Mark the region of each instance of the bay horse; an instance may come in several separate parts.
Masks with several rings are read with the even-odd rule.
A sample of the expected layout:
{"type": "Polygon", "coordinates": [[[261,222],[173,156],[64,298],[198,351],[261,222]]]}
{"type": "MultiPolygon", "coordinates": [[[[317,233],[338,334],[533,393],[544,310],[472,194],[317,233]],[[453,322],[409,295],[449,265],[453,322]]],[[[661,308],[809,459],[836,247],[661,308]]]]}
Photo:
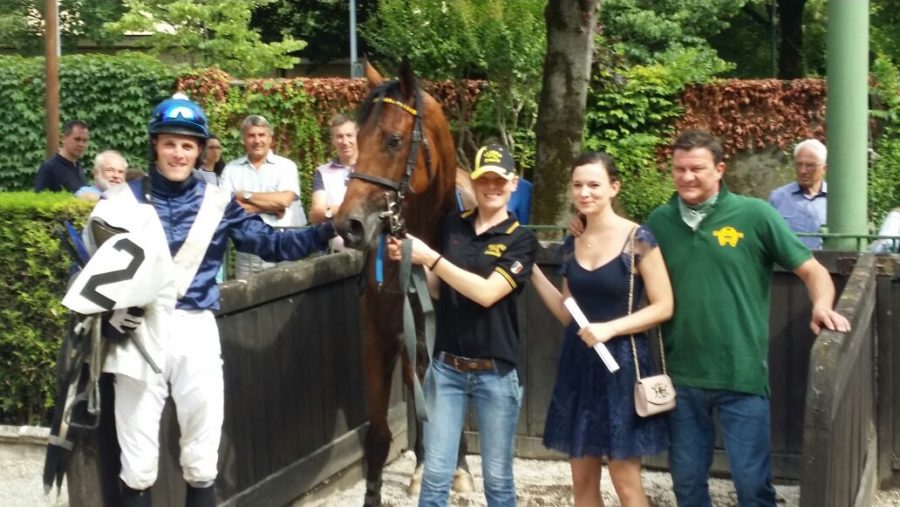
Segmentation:
{"type": "MultiPolygon", "coordinates": [[[[398,206],[407,231],[434,247],[438,247],[438,227],[443,216],[457,208],[455,189],[458,183],[473,202],[468,174],[457,167],[457,158],[453,140],[440,104],[431,96],[420,89],[407,59],[400,66],[397,80],[386,82],[370,64],[366,63],[365,72],[371,91],[359,108],[357,141],[359,152],[356,167],[350,178],[344,200],[334,218],[335,229],[343,237],[345,245],[368,253],[364,269],[364,286],[360,303],[363,326],[363,366],[366,383],[368,430],[365,438],[366,484],[365,506],[379,506],[381,498],[382,474],[392,437],[387,418],[392,376],[397,357],[401,355],[404,381],[409,388],[415,375],[422,377],[428,357],[420,346],[415,372],[402,348],[402,317],[403,297],[398,284],[398,263],[383,259],[383,284],[375,280],[375,247],[385,227],[385,214],[398,206]]],[[[465,462],[465,439],[462,435],[454,489],[471,489],[472,480],[465,462]]],[[[421,422],[417,426],[415,450],[417,467],[409,488],[410,493],[418,493],[423,453],[421,422]]],[[[421,317],[416,326],[421,339],[421,317]]]]}

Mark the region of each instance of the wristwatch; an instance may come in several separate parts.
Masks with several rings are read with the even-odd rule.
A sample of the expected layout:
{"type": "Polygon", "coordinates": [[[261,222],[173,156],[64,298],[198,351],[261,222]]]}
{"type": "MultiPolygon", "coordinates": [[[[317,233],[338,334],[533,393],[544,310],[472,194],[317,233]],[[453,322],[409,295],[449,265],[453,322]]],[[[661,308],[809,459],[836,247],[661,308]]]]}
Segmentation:
{"type": "Polygon", "coordinates": [[[333,217],[333,212],[331,208],[329,207],[325,209],[324,216],[324,217],[328,219],[334,218],[333,217]]]}
{"type": "Polygon", "coordinates": [[[252,198],[252,193],[248,191],[244,191],[242,194],[242,199],[245,201],[249,202],[252,198]]]}

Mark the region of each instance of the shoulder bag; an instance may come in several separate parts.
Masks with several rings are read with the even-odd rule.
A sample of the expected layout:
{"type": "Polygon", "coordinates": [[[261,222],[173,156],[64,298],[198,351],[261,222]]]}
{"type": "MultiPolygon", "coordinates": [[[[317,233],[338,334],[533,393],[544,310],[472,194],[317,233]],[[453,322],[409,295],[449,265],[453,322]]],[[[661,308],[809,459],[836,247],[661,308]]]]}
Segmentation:
{"type": "MultiPolygon", "coordinates": [[[[637,414],[642,417],[647,417],[674,409],[676,402],[675,390],[671,379],[667,373],[664,349],[661,332],[657,327],[657,333],[662,369],[662,374],[642,378],[641,376],[635,339],[633,333],[630,338],[636,376],[636,383],[634,389],[634,401],[637,414]]],[[[630,246],[631,250],[628,305],[628,314],[632,314],[634,294],[635,262],[635,247],[634,242],[636,229],[631,232],[630,246]]]]}

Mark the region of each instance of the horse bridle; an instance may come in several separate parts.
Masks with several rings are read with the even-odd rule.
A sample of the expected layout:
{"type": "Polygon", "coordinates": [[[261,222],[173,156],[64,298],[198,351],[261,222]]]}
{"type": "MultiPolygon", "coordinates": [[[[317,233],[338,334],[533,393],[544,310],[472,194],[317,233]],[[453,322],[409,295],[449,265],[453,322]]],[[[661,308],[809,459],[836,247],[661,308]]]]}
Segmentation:
{"type": "MultiPolygon", "coordinates": [[[[405,170],[399,182],[377,176],[356,171],[352,172],[349,177],[368,182],[390,190],[385,193],[386,209],[379,215],[386,223],[389,234],[398,237],[405,237],[405,225],[402,215],[402,202],[407,192],[411,190],[410,181],[416,165],[419,145],[423,146],[429,181],[433,180],[433,175],[429,145],[423,131],[424,110],[421,90],[416,85],[414,93],[414,107],[392,98],[386,96],[386,91],[378,96],[372,101],[394,105],[413,116],[414,120],[409,154],[406,163],[405,170]],[[396,200],[391,199],[390,191],[395,192],[396,200]]],[[[423,327],[428,358],[432,356],[434,344],[435,328],[434,311],[429,294],[424,268],[412,265],[411,260],[412,242],[407,238],[402,241],[402,253],[399,265],[398,280],[400,292],[403,296],[403,329],[402,334],[408,362],[414,372],[416,371],[417,338],[415,321],[410,300],[410,294],[417,294],[423,320],[423,327]]],[[[418,376],[414,373],[412,381],[417,418],[422,421],[428,421],[428,416],[423,392],[418,376]]],[[[380,268],[385,239],[383,233],[376,257],[375,278],[380,287],[382,282],[380,268]]]]}
{"type": "Polygon", "coordinates": [[[432,177],[432,168],[429,144],[423,130],[424,110],[421,90],[416,86],[414,93],[414,108],[402,102],[386,96],[386,92],[381,94],[372,101],[395,105],[414,117],[410,150],[406,163],[405,170],[399,182],[373,175],[355,171],[350,174],[349,178],[362,180],[392,190],[396,196],[396,200],[392,200],[389,193],[385,192],[386,204],[386,210],[379,215],[385,221],[391,235],[403,236],[405,232],[405,226],[402,214],[402,202],[407,192],[411,190],[410,181],[415,169],[419,145],[423,146],[426,166],[429,176],[429,181],[432,177]]]}

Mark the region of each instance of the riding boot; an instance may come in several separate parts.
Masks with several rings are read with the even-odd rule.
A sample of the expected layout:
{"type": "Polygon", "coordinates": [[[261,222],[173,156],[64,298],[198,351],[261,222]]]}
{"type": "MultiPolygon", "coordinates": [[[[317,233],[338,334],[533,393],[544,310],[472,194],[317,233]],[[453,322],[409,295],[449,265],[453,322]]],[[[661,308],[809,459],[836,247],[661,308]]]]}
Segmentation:
{"type": "Polygon", "coordinates": [[[187,490],[185,507],[216,507],[216,495],[215,486],[213,485],[207,487],[199,488],[188,485],[187,490]]]}
{"type": "Polygon", "coordinates": [[[135,490],[122,483],[122,507],[152,507],[151,490],[149,489],[139,490],[135,490]]]}

